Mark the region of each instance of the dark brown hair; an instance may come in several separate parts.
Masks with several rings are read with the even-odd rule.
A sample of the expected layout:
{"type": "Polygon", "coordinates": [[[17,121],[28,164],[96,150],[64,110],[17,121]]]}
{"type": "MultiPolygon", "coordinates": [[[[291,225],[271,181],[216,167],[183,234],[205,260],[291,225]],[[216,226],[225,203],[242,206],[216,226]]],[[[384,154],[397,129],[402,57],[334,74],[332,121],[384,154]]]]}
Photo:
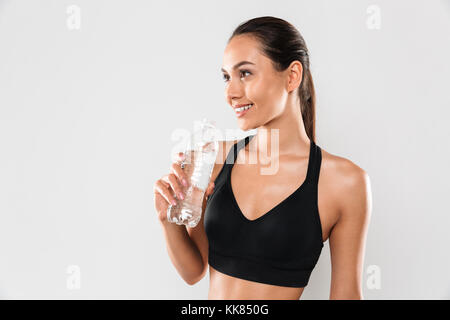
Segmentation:
{"type": "Polygon", "coordinates": [[[239,25],[234,31],[228,41],[229,43],[234,36],[246,34],[253,36],[260,42],[263,54],[272,60],[275,70],[280,72],[286,70],[293,61],[298,60],[303,66],[302,81],[299,87],[300,108],[306,132],[309,138],[315,142],[315,91],[310,69],[309,53],[304,40],[300,33],[293,25],[282,19],[270,16],[264,16],[251,19],[239,25]]]}

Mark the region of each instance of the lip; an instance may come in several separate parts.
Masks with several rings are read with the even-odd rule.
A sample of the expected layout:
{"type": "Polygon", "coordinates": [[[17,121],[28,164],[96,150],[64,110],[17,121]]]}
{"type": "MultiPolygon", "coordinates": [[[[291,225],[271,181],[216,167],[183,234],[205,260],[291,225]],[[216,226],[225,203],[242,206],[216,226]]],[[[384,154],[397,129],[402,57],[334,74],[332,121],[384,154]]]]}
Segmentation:
{"type": "MultiPolygon", "coordinates": [[[[239,112],[235,110],[236,115],[238,118],[242,117],[255,106],[253,105],[254,106],[246,110],[239,112]]],[[[236,106],[236,108],[240,107],[238,106],[240,105],[236,106]]],[[[244,104],[242,105],[240,106],[242,106],[246,105],[244,104]]]]}

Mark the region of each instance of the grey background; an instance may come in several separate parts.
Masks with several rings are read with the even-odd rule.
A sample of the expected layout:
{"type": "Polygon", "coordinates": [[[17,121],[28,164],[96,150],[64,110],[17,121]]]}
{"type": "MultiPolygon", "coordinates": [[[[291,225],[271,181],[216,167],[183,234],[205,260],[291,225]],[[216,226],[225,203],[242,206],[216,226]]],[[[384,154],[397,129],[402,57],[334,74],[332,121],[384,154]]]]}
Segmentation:
{"type": "MultiPolygon", "coordinates": [[[[226,41],[237,24],[253,17],[271,15],[286,19],[297,27],[305,39],[311,54],[311,67],[317,93],[317,144],[327,151],[351,160],[368,172],[372,184],[373,209],[364,262],[363,289],[364,299],[450,299],[450,260],[447,246],[450,242],[448,198],[450,171],[449,133],[450,9],[449,1],[157,1],[0,1],[0,299],[95,299],[207,299],[209,275],[193,287],[185,284],[171,263],[153,205],[152,185],[168,171],[175,142],[171,134],[178,130],[191,130],[193,121],[206,116],[215,119],[222,130],[238,129],[236,120],[224,97],[224,85],[220,71],[226,41]],[[81,10],[81,28],[73,31],[67,27],[69,5],[77,5],[81,10]],[[381,289],[369,289],[367,269],[374,264],[381,270],[381,289]],[[380,30],[367,27],[369,5],[379,6],[381,17],[380,30]],[[70,265],[79,266],[80,289],[70,289],[67,285],[70,265]]],[[[328,241],[301,299],[328,299],[331,268],[328,241]]],[[[236,138],[253,133],[236,130],[236,138]]]]}

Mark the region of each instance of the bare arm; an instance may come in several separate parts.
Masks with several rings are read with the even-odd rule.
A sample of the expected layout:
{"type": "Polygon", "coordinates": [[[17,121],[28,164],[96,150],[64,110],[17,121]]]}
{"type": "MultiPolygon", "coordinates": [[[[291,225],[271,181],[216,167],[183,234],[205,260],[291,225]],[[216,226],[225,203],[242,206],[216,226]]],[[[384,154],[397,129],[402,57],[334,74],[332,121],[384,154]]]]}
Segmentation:
{"type": "MultiPolygon", "coordinates": [[[[202,205],[202,218],[194,229],[184,225],[179,225],[167,221],[165,214],[170,200],[169,191],[165,189],[169,184],[169,178],[162,179],[159,183],[155,184],[155,206],[159,214],[159,222],[163,229],[167,250],[172,263],[186,283],[193,285],[202,279],[207,271],[208,261],[208,240],[203,226],[204,220],[204,213],[207,197],[213,192],[214,186],[214,181],[224,162],[223,153],[225,142],[219,143],[219,150],[211,177],[211,181],[204,195],[202,205]],[[157,205],[158,201],[164,205],[157,205]],[[162,194],[167,200],[162,199],[162,194]]],[[[172,165],[172,170],[178,179],[171,177],[171,185],[177,193],[181,190],[181,186],[178,180],[183,176],[183,171],[179,165],[172,165]]]]}
{"type": "Polygon", "coordinates": [[[166,220],[160,220],[164,233],[168,253],[171,260],[178,272],[188,285],[193,285],[202,279],[206,272],[208,263],[207,262],[208,243],[203,224],[204,218],[203,219],[207,196],[212,193],[214,184],[210,183],[208,189],[203,198],[202,209],[202,218],[194,229],[184,225],[179,225],[171,223],[166,220]]]}
{"type": "Polygon", "coordinates": [[[158,214],[158,219],[162,228],[166,242],[166,246],[170,259],[180,275],[189,284],[193,284],[203,265],[202,259],[199,251],[196,245],[189,236],[184,225],[179,225],[169,222],[166,215],[169,204],[174,201],[179,202],[174,195],[184,193],[181,181],[183,178],[188,180],[180,165],[181,157],[176,162],[172,163],[169,174],[165,175],[154,184],[154,196],[155,208],[158,214]]]}
{"type": "Polygon", "coordinates": [[[330,235],[329,240],[331,256],[332,270],[332,275],[330,293],[330,299],[363,299],[361,287],[366,236],[370,219],[372,208],[372,201],[370,179],[365,171],[350,162],[346,166],[343,172],[339,203],[340,209],[340,216],[330,235]]]}
{"type": "MultiPolygon", "coordinates": [[[[202,216],[200,221],[196,228],[192,228],[186,227],[187,231],[199,250],[202,258],[202,267],[201,271],[198,275],[196,282],[200,281],[206,274],[208,267],[208,252],[209,246],[207,236],[204,227],[204,215],[206,204],[207,197],[203,198],[202,212],[202,216]]],[[[219,151],[217,156],[215,165],[210,180],[214,182],[223,166],[225,162],[227,154],[233,145],[237,140],[232,141],[220,141],[219,146],[219,151]]],[[[210,195],[214,189],[214,183],[211,188],[210,195]]]]}
{"type": "Polygon", "coordinates": [[[171,223],[167,221],[160,221],[161,225],[162,225],[168,253],[172,263],[182,278],[190,285],[196,284],[199,275],[203,269],[203,261],[197,246],[190,237],[184,225],[178,225],[174,223],[171,223]]]}

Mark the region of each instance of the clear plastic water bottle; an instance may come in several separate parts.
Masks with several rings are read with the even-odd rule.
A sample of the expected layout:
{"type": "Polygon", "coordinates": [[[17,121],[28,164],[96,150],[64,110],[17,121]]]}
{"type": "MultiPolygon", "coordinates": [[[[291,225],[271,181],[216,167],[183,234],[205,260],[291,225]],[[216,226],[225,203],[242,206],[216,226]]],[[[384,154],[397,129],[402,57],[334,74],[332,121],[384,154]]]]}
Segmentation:
{"type": "Polygon", "coordinates": [[[202,205],[204,194],[209,184],[219,147],[215,122],[205,118],[198,122],[198,127],[194,131],[185,152],[185,160],[180,164],[188,178],[189,183],[187,187],[181,186],[184,188],[185,196],[184,200],[178,199],[177,205],[169,205],[167,212],[167,220],[178,225],[186,225],[192,228],[196,226],[201,219],[202,209],[202,205]]]}

